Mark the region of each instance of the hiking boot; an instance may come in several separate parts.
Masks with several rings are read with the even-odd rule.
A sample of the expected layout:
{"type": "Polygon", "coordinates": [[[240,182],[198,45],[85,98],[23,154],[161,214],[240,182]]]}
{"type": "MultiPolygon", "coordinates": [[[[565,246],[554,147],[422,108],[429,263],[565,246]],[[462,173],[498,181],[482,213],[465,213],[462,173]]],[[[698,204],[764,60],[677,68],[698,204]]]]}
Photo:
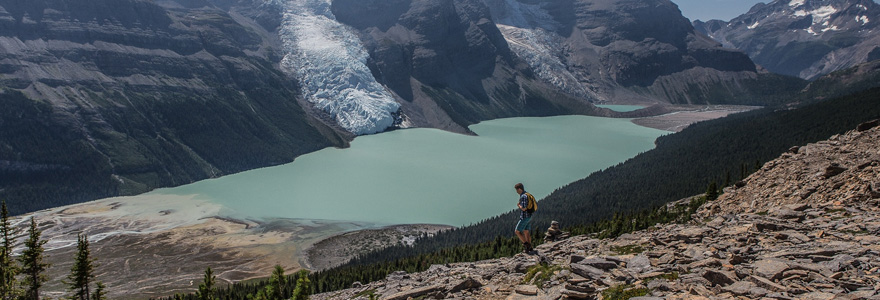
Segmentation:
{"type": "Polygon", "coordinates": [[[529,244],[524,242],[523,244],[522,242],[523,249],[523,253],[528,254],[530,251],[530,246],[529,244]]]}
{"type": "Polygon", "coordinates": [[[525,243],[524,246],[526,250],[526,253],[529,253],[533,251],[534,250],[531,244],[532,243],[525,243]]]}

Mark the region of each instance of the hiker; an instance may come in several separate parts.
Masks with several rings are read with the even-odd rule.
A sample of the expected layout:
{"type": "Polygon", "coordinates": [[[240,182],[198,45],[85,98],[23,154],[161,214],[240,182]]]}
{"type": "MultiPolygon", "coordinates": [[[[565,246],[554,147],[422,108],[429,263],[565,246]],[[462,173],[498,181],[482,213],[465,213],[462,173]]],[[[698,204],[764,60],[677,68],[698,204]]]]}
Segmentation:
{"type": "Polygon", "coordinates": [[[537,209],[537,205],[533,196],[525,191],[522,183],[517,183],[515,186],[516,192],[520,195],[518,205],[520,212],[520,219],[516,226],[515,233],[522,243],[524,248],[523,253],[530,253],[533,249],[531,243],[531,237],[530,233],[531,229],[530,221],[533,213],[537,209]]]}
{"type": "Polygon", "coordinates": [[[550,242],[562,240],[568,238],[570,234],[561,230],[558,222],[554,220],[552,221],[550,226],[545,234],[544,240],[550,242]]]}

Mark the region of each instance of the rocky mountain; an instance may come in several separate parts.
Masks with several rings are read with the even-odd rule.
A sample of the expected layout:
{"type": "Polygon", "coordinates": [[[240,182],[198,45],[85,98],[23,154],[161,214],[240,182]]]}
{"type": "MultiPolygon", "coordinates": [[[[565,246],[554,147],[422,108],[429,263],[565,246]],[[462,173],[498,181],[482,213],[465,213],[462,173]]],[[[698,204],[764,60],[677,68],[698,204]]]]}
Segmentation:
{"type": "Polygon", "coordinates": [[[727,22],[716,20],[706,21],[694,21],[694,27],[728,47],[743,50],[758,64],[773,72],[811,80],[826,74],[880,58],[880,31],[877,23],[880,18],[880,6],[874,0],[776,0],[767,4],[759,3],[748,12],[727,22]]]}
{"type": "Polygon", "coordinates": [[[356,30],[360,41],[369,54],[369,59],[366,63],[377,81],[388,88],[398,99],[408,126],[434,127],[463,132],[466,126],[485,119],[528,115],[535,116],[565,113],[597,114],[587,99],[577,98],[562,92],[533,75],[532,70],[515,55],[491,18],[490,9],[480,1],[470,0],[438,1],[433,0],[334,0],[329,9],[338,21],[356,30]]]}
{"type": "Polygon", "coordinates": [[[571,94],[601,102],[637,103],[641,102],[702,103],[762,103],[763,92],[757,92],[759,78],[767,75],[758,73],[754,64],[741,52],[724,48],[718,43],[696,32],[674,3],[664,0],[639,1],[631,0],[565,0],[559,1],[483,0],[491,9],[493,21],[497,24],[514,53],[523,58],[535,71],[537,76],[571,94]]]}
{"type": "MultiPolygon", "coordinates": [[[[875,144],[880,135],[880,120],[860,125],[857,129],[824,141],[792,149],[735,186],[727,189],[721,197],[704,205],[690,222],[682,224],[666,224],[611,239],[597,239],[579,236],[538,246],[536,255],[519,254],[512,257],[468,263],[436,265],[421,273],[395,272],[382,281],[365,284],[355,283],[351,289],[313,296],[314,299],[370,299],[375,296],[385,299],[524,299],[536,296],[542,299],[624,299],[641,295],[635,299],[877,299],[880,295],[880,181],[880,155],[875,144]]],[[[670,206],[687,205],[690,199],[684,199],[670,206]]]]}
{"type": "Polygon", "coordinates": [[[254,2],[158,1],[131,0],[95,1],[36,0],[32,1],[0,1],[0,100],[3,104],[0,118],[0,198],[9,199],[11,210],[16,213],[111,196],[138,193],[157,187],[176,185],[259,167],[289,162],[297,155],[347,143],[343,130],[334,130],[314,116],[321,116],[301,100],[299,87],[276,67],[282,56],[276,36],[265,29],[278,25],[278,20],[254,2]]]}

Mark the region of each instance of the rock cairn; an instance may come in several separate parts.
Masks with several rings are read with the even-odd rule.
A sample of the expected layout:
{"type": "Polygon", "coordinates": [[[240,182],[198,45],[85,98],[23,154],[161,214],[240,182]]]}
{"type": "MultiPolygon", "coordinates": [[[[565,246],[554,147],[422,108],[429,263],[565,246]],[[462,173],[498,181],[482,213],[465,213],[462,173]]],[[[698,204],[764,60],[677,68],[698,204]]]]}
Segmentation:
{"type": "MultiPolygon", "coordinates": [[[[369,299],[371,295],[380,299],[601,299],[613,291],[628,292],[640,299],[880,299],[880,152],[880,129],[875,122],[825,141],[793,149],[732,188],[728,188],[722,197],[705,205],[689,224],[666,224],[612,239],[593,239],[583,235],[537,246],[538,255],[519,254],[515,256],[479,262],[435,265],[425,272],[413,274],[398,271],[382,281],[366,284],[356,283],[351,289],[316,295],[312,299],[369,299]]],[[[685,205],[687,199],[669,205],[685,205]]]]}

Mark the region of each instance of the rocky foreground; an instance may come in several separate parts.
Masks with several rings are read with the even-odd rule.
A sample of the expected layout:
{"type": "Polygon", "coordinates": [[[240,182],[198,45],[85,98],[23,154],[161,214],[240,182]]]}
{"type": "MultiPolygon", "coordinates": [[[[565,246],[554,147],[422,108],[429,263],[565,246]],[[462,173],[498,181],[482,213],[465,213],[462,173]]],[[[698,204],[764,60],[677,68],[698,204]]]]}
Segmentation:
{"type": "Polygon", "coordinates": [[[727,189],[722,197],[705,205],[689,224],[668,224],[610,239],[593,239],[587,236],[579,236],[537,247],[538,253],[477,262],[433,266],[427,271],[414,274],[399,272],[389,275],[385,280],[364,285],[357,283],[350,289],[317,295],[312,299],[368,299],[372,296],[384,299],[585,299],[604,299],[616,293],[640,296],[644,299],[880,299],[880,147],[880,130],[875,123],[861,125],[858,129],[822,142],[793,149],[735,186],[727,189]]]}

